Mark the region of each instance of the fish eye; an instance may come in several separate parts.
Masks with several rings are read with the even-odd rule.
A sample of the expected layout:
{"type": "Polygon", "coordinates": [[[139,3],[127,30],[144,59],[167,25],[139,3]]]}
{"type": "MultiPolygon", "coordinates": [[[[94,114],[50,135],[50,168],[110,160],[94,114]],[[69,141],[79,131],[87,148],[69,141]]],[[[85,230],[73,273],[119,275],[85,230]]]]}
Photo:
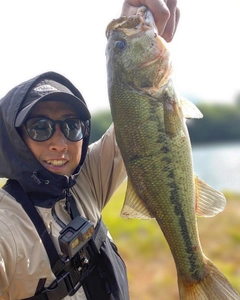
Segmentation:
{"type": "Polygon", "coordinates": [[[126,47],[126,43],[124,41],[120,40],[119,40],[115,42],[115,47],[121,50],[122,50],[126,47]]]}

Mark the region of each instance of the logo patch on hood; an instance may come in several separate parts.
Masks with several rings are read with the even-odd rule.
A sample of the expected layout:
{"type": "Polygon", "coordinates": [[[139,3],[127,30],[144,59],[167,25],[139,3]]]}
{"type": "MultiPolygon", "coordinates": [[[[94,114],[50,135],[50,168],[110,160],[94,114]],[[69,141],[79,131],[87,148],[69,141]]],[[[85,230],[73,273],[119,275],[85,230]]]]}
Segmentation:
{"type": "Polygon", "coordinates": [[[60,92],[60,90],[59,90],[55,87],[49,84],[43,84],[45,85],[41,85],[34,88],[33,90],[41,96],[47,95],[48,94],[52,92],[60,92]]]}

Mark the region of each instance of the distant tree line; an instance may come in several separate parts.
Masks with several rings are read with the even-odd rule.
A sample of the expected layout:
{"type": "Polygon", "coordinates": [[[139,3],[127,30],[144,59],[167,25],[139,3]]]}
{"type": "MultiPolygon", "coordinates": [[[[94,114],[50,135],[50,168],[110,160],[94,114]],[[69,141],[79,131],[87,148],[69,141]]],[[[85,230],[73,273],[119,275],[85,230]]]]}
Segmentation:
{"type": "Polygon", "coordinates": [[[104,110],[106,111],[101,111],[94,114],[92,114],[91,125],[90,143],[94,142],[101,138],[104,133],[110,125],[112,123],[112,119],[111,114],[109,110],[104,110]]]}
{"type": "MultiPolygon", "coordinates": [[[[202,103],[197,105],[203,115],[203,119],[188,119],[187,124],[192,144],[199,143],[204,143],[227,142],[240,141],[240,100],[238,103],[237,100],[235,105],[231,104],[231,105],[226,104],[222,105],[216,104],[208,104],[202,103]]],[[[109,110],[103,111],[93,114],[92,119],[90,142],[93,142],[99,139],[105,132],[112,122],[111,114],[109,110]]]]}
{"type": "Polygon", "coordinates": [[[235,105],[231,104],[231,105],[226,104],[222,105],[216,104],[201,104],[197,105],[203,115],[203,119],[191,119],[187,121],[188,128],[190,137],[192,143],[204,143],[227,142],[240,141],[240,103],[235,105]]]}

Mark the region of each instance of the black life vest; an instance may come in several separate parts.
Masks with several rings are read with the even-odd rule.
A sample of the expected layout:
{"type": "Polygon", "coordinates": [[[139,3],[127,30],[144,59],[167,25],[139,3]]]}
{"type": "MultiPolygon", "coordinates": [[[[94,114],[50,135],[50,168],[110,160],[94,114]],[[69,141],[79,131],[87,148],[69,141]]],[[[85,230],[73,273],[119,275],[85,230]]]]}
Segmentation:
{"type": "Polygon", "coordinates": [[[47,288],[43,287],[46,279],[40,279],[35,295],[24,300],[57,300],[62,299],[67,296],[71,296],[75,294],[78,289],[82,286],[88,300],[129,300],[129,293],[126,270],[126,267],[118,252],[117,247],[107,235],[107,229],[101,219],[97,223],[94,234],[87,246],[91,248],[92,243],[97,254],[90,259],[88,267],[83,273],[77,272],[73,261],[69,260],[64,260],[59,256],[42,220],[35,207],[32,201],[24,191],[18,182],[14,180],[8,180],[3,189],[13,196],[22,206],[32,221],[36,228],[45,248],[49,258],[52,270],[57,279],[47,288]]]}

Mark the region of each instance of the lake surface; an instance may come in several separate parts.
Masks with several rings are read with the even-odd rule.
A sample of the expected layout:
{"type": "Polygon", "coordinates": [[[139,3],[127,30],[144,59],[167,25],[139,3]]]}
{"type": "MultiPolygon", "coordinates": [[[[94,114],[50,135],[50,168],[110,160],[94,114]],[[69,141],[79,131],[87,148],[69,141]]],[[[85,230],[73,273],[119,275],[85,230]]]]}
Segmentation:
{"type": "MultiPolygon", "coordinates": [[[[214,188],[220,191],[224,191],[228,190],[231,191],[240,192],[240,143],[233,143],[231,144],[206,144],[197,146],[193,146],[193,150],[194,170],[198,177],[205,181],[214,188]]],[[[4,181],[0,179],[0,185],[4,181]]]]}
{"type": "Polygon", "coordinates": [[[210,185],[216,189],[221,191],[225,190],[240,192],[240,143],[232,143],[228,144],[207,144],[196,146],[193,145],[193,150],[194,170],[198,177],[205,181],[210,185]]]}

